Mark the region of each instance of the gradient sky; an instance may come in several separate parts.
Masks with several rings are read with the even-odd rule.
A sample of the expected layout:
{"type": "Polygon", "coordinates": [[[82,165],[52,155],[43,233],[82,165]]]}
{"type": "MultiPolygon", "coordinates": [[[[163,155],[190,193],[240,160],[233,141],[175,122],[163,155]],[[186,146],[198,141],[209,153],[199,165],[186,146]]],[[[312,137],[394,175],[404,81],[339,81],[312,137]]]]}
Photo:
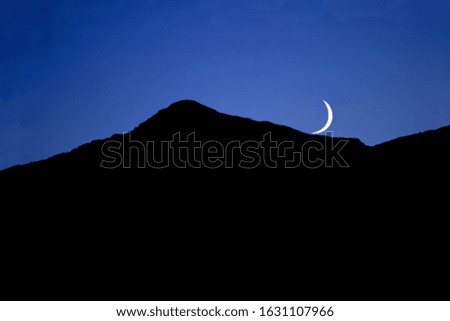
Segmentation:
{"type": "Polygon", "coordinates": [[[372,145],[401,136],[450,125],[450,1],[373,0],[97,0],[0,0],[0,169],[16,164],[29,162],[70,150],[82,143],[130,130],[162,108],[180,99],[193,99],[222,112],[286,125],[305,132],[315,131],[325,125],[327,113],[321,99],[327,100],[334,109],[334,122],[330,128],[336,136],[359,137],[365,144],[372,145]]]}

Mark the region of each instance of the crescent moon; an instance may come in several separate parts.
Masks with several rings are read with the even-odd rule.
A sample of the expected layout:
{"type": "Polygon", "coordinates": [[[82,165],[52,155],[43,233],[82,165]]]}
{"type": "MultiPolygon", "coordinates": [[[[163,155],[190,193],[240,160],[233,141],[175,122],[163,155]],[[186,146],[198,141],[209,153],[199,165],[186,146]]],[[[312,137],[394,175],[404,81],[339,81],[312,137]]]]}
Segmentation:
{"type": "Polygon", "coordinates": [[[319,130],[312,133],[313,134],[319,134],[327,130],[330,126],[333,120],[333,113],[332,109],[328,103],[324,100],[323,101],[327,109],[328,113],[328,118],[326,123],[323,128],[319,130]]]}

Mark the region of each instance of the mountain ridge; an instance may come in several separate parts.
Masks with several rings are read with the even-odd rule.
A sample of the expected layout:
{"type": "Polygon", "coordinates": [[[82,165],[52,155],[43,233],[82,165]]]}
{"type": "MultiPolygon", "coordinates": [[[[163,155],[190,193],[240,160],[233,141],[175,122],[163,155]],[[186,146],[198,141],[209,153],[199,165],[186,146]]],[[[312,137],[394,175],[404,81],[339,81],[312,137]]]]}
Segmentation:
{"type": "MultiPolygon", "coordinates": [[[[441,213],[447,206],[447,191],[435,182],[450,177],[446,161],[448,137],[447,129],[430,135],[442,137],[428,151],[396,143],[374,149],[358,141],[305,134],[288,127],[221,114],[195,105],[194,109],[182,110],[193,102],[181,102],[171,108],[162,110],[127,134],[118,134],[82,145],[69,152],[38,162],[11,168],[0,173],[2,185],[2,231],[0,241],[3,246],[4,276],[2,295],[9,300],[282,300],[448,300],[450,281],[448,277],[446,216],[441,213]],[[194,130],[200,143],[216,140],[224,147],[232,146],[230,167],[208,168],[140,168],[146,141],[157,143],[179,137],[186,141],[194,130]],[[292,142],[294,148],[271,160],[277,162],[302,150],[305,145],[331,148],[341,145],[342,155],[350,167],[340,167],[338,160],[331,159],[331,167],[271,167],[263,162],[251,169],[242,168],[264,140],[268,131],[275,142],[292,142]],[[122,167],[108,169],[98,167],[105,158],[100,152],[105,143],[121,152],[122,167]],[[256,141],[244,154],[233,154],[236,140],[256,141]],[[403,164],[403,154],[408,162],[403,164]]],[[[311,157],[328,161],[325,151],[313,149],[311,157]]],[[[430,138],[428,134],[418,138],[425,146],[430,138]]],[[[258,154],[261,160],[267,156],[265,149],[258,154]]]]}
{"type": "MultiPolygon", "coordinates": [[[[21,165],[16,165],[1,171],[2,172],[8,171],[44,163],[49,160],[64,159],[81,151],[88,150],[93,153],[94,147],[99,150],[99,146],[110,140],[122,140],[125,134],[132,135],[134,139],[144,142],[152,139],[157,141],[164,140],[170,140],[178,132],[182,132],[186,134],[194,133],[199,136],[204,140],[217,140],[223,142],[228,142],[234,139],[242,141],[261,139],[266,133],[272,133],[282,140],[290,139],[294,141],[298,140],[304,142],[309,140],[322,141],[325,136],[319,136],[305,133],[287,126],[277,124],[267,121],[256,121],[248,118],[221,113],[211,108],[192,100],[183,100],[174,103],[162,109],[127,133],[121,134],[113,134],[112,136],[102,139],[97,139],[79,146],[67,152],[61,153],[45,159],[21,165]]],[[[345,138],[360,149],[366,147],[359,139],[353,138],[345,138]]],[[[87,154],[80,158],[86,159],[89,157],[87,154]]],[[[73,161],[71,165],[77,166],[77,162],[73,161]]]]}
{"type": "MultiPolygon", "coordinates": [[[[170,140],[178,132],[186,134],[195,133],[199,139],[227,142],[237,139],[242,141],[260,139],[265,134],[270,132],[279,140],[289,140],[302,142],[313,141],[325,143],[326,137],[305,133],[287,126],[276,124],[266,121],[255,121],[249,118],[225,114],[192,100],[181,100],[162,109],[127,133],[133,139],[143,142],[153,139],[157,141],[170,140]]],[[[441,128],[401,137],[372,146],[367,146],[359,138],[348,138],[336,137],[335,140],[348,140],[349,144],[346,149],[353,149],[351,159],[367,160],[354,163],[358,166],[383,167],[389,166],[389,162],[398,164],[405,161],[405,157],[415,158],[419,155],[418,160],[414,162],[408,161],[411,166],[421,163],[426,164],[430,162],[430,158],[439,159],[439,166],[443,166],[448,159],[446,150],[441,148],[450,138],[450,125],[441,128]],[[415,145],[427,150],[427,155],[420,156],[415,150],[415,145]],[[440,155],[435,157],[429,154],[440,155]]],[[[110,140],[123,141],[125,133],[123,134],[114,134],[108,138],[94,140],[76,147],[70,151],[54,155],[46,159],[40,160],[26,164],[15,165],[0,171],[0,173],[16,172],[20,169],[36,167],[49,162],[55,163],[56,160],[64,161],[72,157],[73,158],[66,166],[76,166],[86,167],[89,162],[89,158],[98,153],[101,146],[110,140]]],[[[98,166],[100,156],[96,155],[96,161],[98,166]]],[[[94,161],[91,161],[90,167],[95,167],[94,161]]]]}

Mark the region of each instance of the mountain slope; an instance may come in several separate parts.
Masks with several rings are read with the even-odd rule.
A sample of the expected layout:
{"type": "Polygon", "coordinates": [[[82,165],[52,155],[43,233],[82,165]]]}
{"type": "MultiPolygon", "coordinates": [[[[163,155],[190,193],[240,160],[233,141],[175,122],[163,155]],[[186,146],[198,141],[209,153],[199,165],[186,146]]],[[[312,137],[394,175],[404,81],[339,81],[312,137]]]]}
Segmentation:
{"type": "MultiPolygon", "coordinates": [[[[101,164],[108,165],[108,156],[120,153],[122,158],[120,164],[113,164],[114,169],[145,167],[150,170],[152,165],[145,161],[150,159],[161,159],[165,146],[163,142],[170,143],[177,139],[183,149],[196,148],[200,162],[202,157],[199,146],[211,141],[219,142],[225,150],[227,144],[235,140],[241,145],[246,142],[259,143],[260,162],[257,167],[281,168],[286,166],[285,162],[277,162],[275,167],[266,156],[276,157],[275,153],[263,155],[269,148],[276,149],[276,144],[284,146],[278,149],[279,154],[287,153],[286,160],[296,152],[303,153],[306,159],[308,149],[301,149],[310,145],[310,156],[316,160],[325,160],[325,151],[319,149],[332,140],[323,137],[306,134],[293,129],[268,122],[258,122],[245,118],[223,114],[193,101],[180,101],[160,111],[128,133],[121,135],[117,134],[107,139],[97,140],[79,147],[68,153],[59,154],[49,159],[0,171],[0,175],[12,173],[17,176],[29,171],[37,176],[41,171],[47,175],[54,170],[61,173],[74,172],[82,176],[84,171],[102,171],[101,164]],[[108,153],[107,146],[115,148],[113,153],[108,153]],[[117,142],[117,145],[108,145],[109,142],[117,142]],[[292,143],[293,149],[290,144],[283,145],[284,142],[292,143]],[[266,146],[266,151],[261,150],[266,146]]],[[[334,138],[334,144],[338,146],[341,139],[348,142],[339,150],[349,167],[376,170],[415,168],[416,171],[445,170],[449,159],[450,126],[436,130],[400,138],[371,147],[366,146],[356,139],[342,138],[334,138]]],[[[246,165],[250,157],[235,152],[231,157],[239,156],[234,162],[217,168],[227,167],[240,168],[239,163],[246,165]]],[[[334,167],[343,166],[326,166],[320,162],[312,165],[303,163],[296,169],[334,167]]],[[[256,145],[249,145],[250,152],[257,150],[256,145]]],[[[201,163],[200,168],[209,168],[201,163]]],[[[170,169],[178,166],[166,166],[170,169]]],[[[329,143],[327,147],[333,147],[329,143]]]]}
{"type": "MultiPolygon", "coordinates": [[[[254,167],[285,167],[278,163],[274,166],[266,156],[276,159],[276,153],[264,155],[262,153],[276,148],[277,144],[284,142],[289,143],[279,150],[279,154],[286,153],[293,154],[294,150],[290,144],[295,145],[295,151],[299,153],[306,143],[316,142],[312,149],[315,158],[325,159],[325,153],[319,149],[331,140],[321,136],[308,135],[287,127],[278,125],[268,122],[258,122],[245,118],[226,115],[193,101],[180,101],[162,110],[130,132],[122,135],[114,135],[107,139],[94,141],[79,147],[68,153],[57,155],[47,160],[13,168],[5,171],[17,173],[31,171],[35,173],[54,171],[67,172],[67,167],[72,171],[80,171],[77,175],[82,174],[86,170],[95,171],[100,170],[104,167],[112,167],[116,169],[144,167],[151,168],[144,158],[161,159],[162,141],[182,144],[182,148],[196,148],[200,162],[204,151],[199,149],[205,143],[213,141],[219,143],[224,150],[229,143],[237,141],[228,148],[241,148],[241,144],[250,144],[249,149],[258,149],[260,164],[254,167]],[[121,153],[121,163],[108,166],[108,155],[121,153]],[[109,146],[115,152],[108,153],[109,146]],[[267,145],[266,151],[261,150],[267,145]],[[118,144],[107,144],[111,142],[118,144]],[[257,148],[258,143],[262,144],[257,148]]],[[[346,152],[346,162],[354,162],[366,147],[359,140],[351,139],[346,139],[347,143],[342,152],[346,152]]],[[[230,155],[223,155],[224,161],[227,156],[234,159],[234,164],[228,163],[221,167],[238,167],[241,160],[248,161],[250,152],[244,158],[239,151],[230,155]]],[[[200,163],[200,168],[207,167],[200,163]]],[[[337,144],[341,139],[335,138],[337,144]]]]}
{"type": "Polygon", "coordinates": [[[367,147],[358,140],[307,135],[287,127],[223,114],[192,101],[182,101],[162,110],[127,134],[95,141],[49,159],[0,172],[2,187],[2,231],[0,239],[4,249],[4,282],[2,286],[4,299],[103,300],[337,300],[448,299],[448,264],[446,260],[446,221],[441,209],[446,207],[446,192],[435,184],[437,178],[446,180],[449,172],[445,160],[449,138],[448,128],[401,139],[373,147],[367,147]],[[217,150],[224,147],[222,167],[207,166],[180,168],[169,153],[170,166],[163,168],[148,165],[148,157],[161,158],[166,152],[148,153],[147,143],[177,142],[185,144],[179,156],[195,164],[196,154],[188,154],[199,145],[187,138],[192,132],[201,145],[209,142],[211,149],[207,155],[218,161],[217,150]],[[269,153],[274,145],[264,139],[268,133],[276,143],[292,142],[292,147],[275,156],[269,153]],[[306,161],[294,168],[286,168],[285,157],[307,155],[306,161]],[[333,146],[338,148],[349,167],[342,166],[333,146]],[[99,167],[105,159],[113,168],[99,167]],[[400,166],[405,158],[410,163],[404,167],[400,166]],[[261,161],[253,163],[248,160],[252,157],[261,161]],[[415,157],[419,146],[420,157],[415,157]]]}
{"type": "Polygon", "coordinates": [[[387,166],[394,167],[398,169],[414,169],[416,173],[434,172],[438,171],[442,173],[449,173],[447,166],[450,162],[450,125],[442,128],[395,139],[375,146],[371,148],[371,157],[382,166],[387,166]]]}

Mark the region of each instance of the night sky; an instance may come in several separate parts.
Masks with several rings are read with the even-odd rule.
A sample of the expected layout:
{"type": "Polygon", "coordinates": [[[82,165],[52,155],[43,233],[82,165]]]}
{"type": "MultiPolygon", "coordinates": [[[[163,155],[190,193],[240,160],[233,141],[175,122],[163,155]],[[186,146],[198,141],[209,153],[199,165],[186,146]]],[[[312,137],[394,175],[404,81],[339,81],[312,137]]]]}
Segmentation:
{"type": "Polygon", "coordinates": [[[178,100],[192,99],[225,113],[278,123],[309,133],[321,128],[326,123],[327,111],[321,99],[328,101],[334,110],[334,121],[330,128],[336,136],[358,137],[366,144],[372,145],[401,136],[450,125],[450,1],[370,0],[112,0],[105,1],[82,0],[0,0],[0,168],[41,159],[70,150],[83,143],[131,130],[159,110],[178,100]]]}

